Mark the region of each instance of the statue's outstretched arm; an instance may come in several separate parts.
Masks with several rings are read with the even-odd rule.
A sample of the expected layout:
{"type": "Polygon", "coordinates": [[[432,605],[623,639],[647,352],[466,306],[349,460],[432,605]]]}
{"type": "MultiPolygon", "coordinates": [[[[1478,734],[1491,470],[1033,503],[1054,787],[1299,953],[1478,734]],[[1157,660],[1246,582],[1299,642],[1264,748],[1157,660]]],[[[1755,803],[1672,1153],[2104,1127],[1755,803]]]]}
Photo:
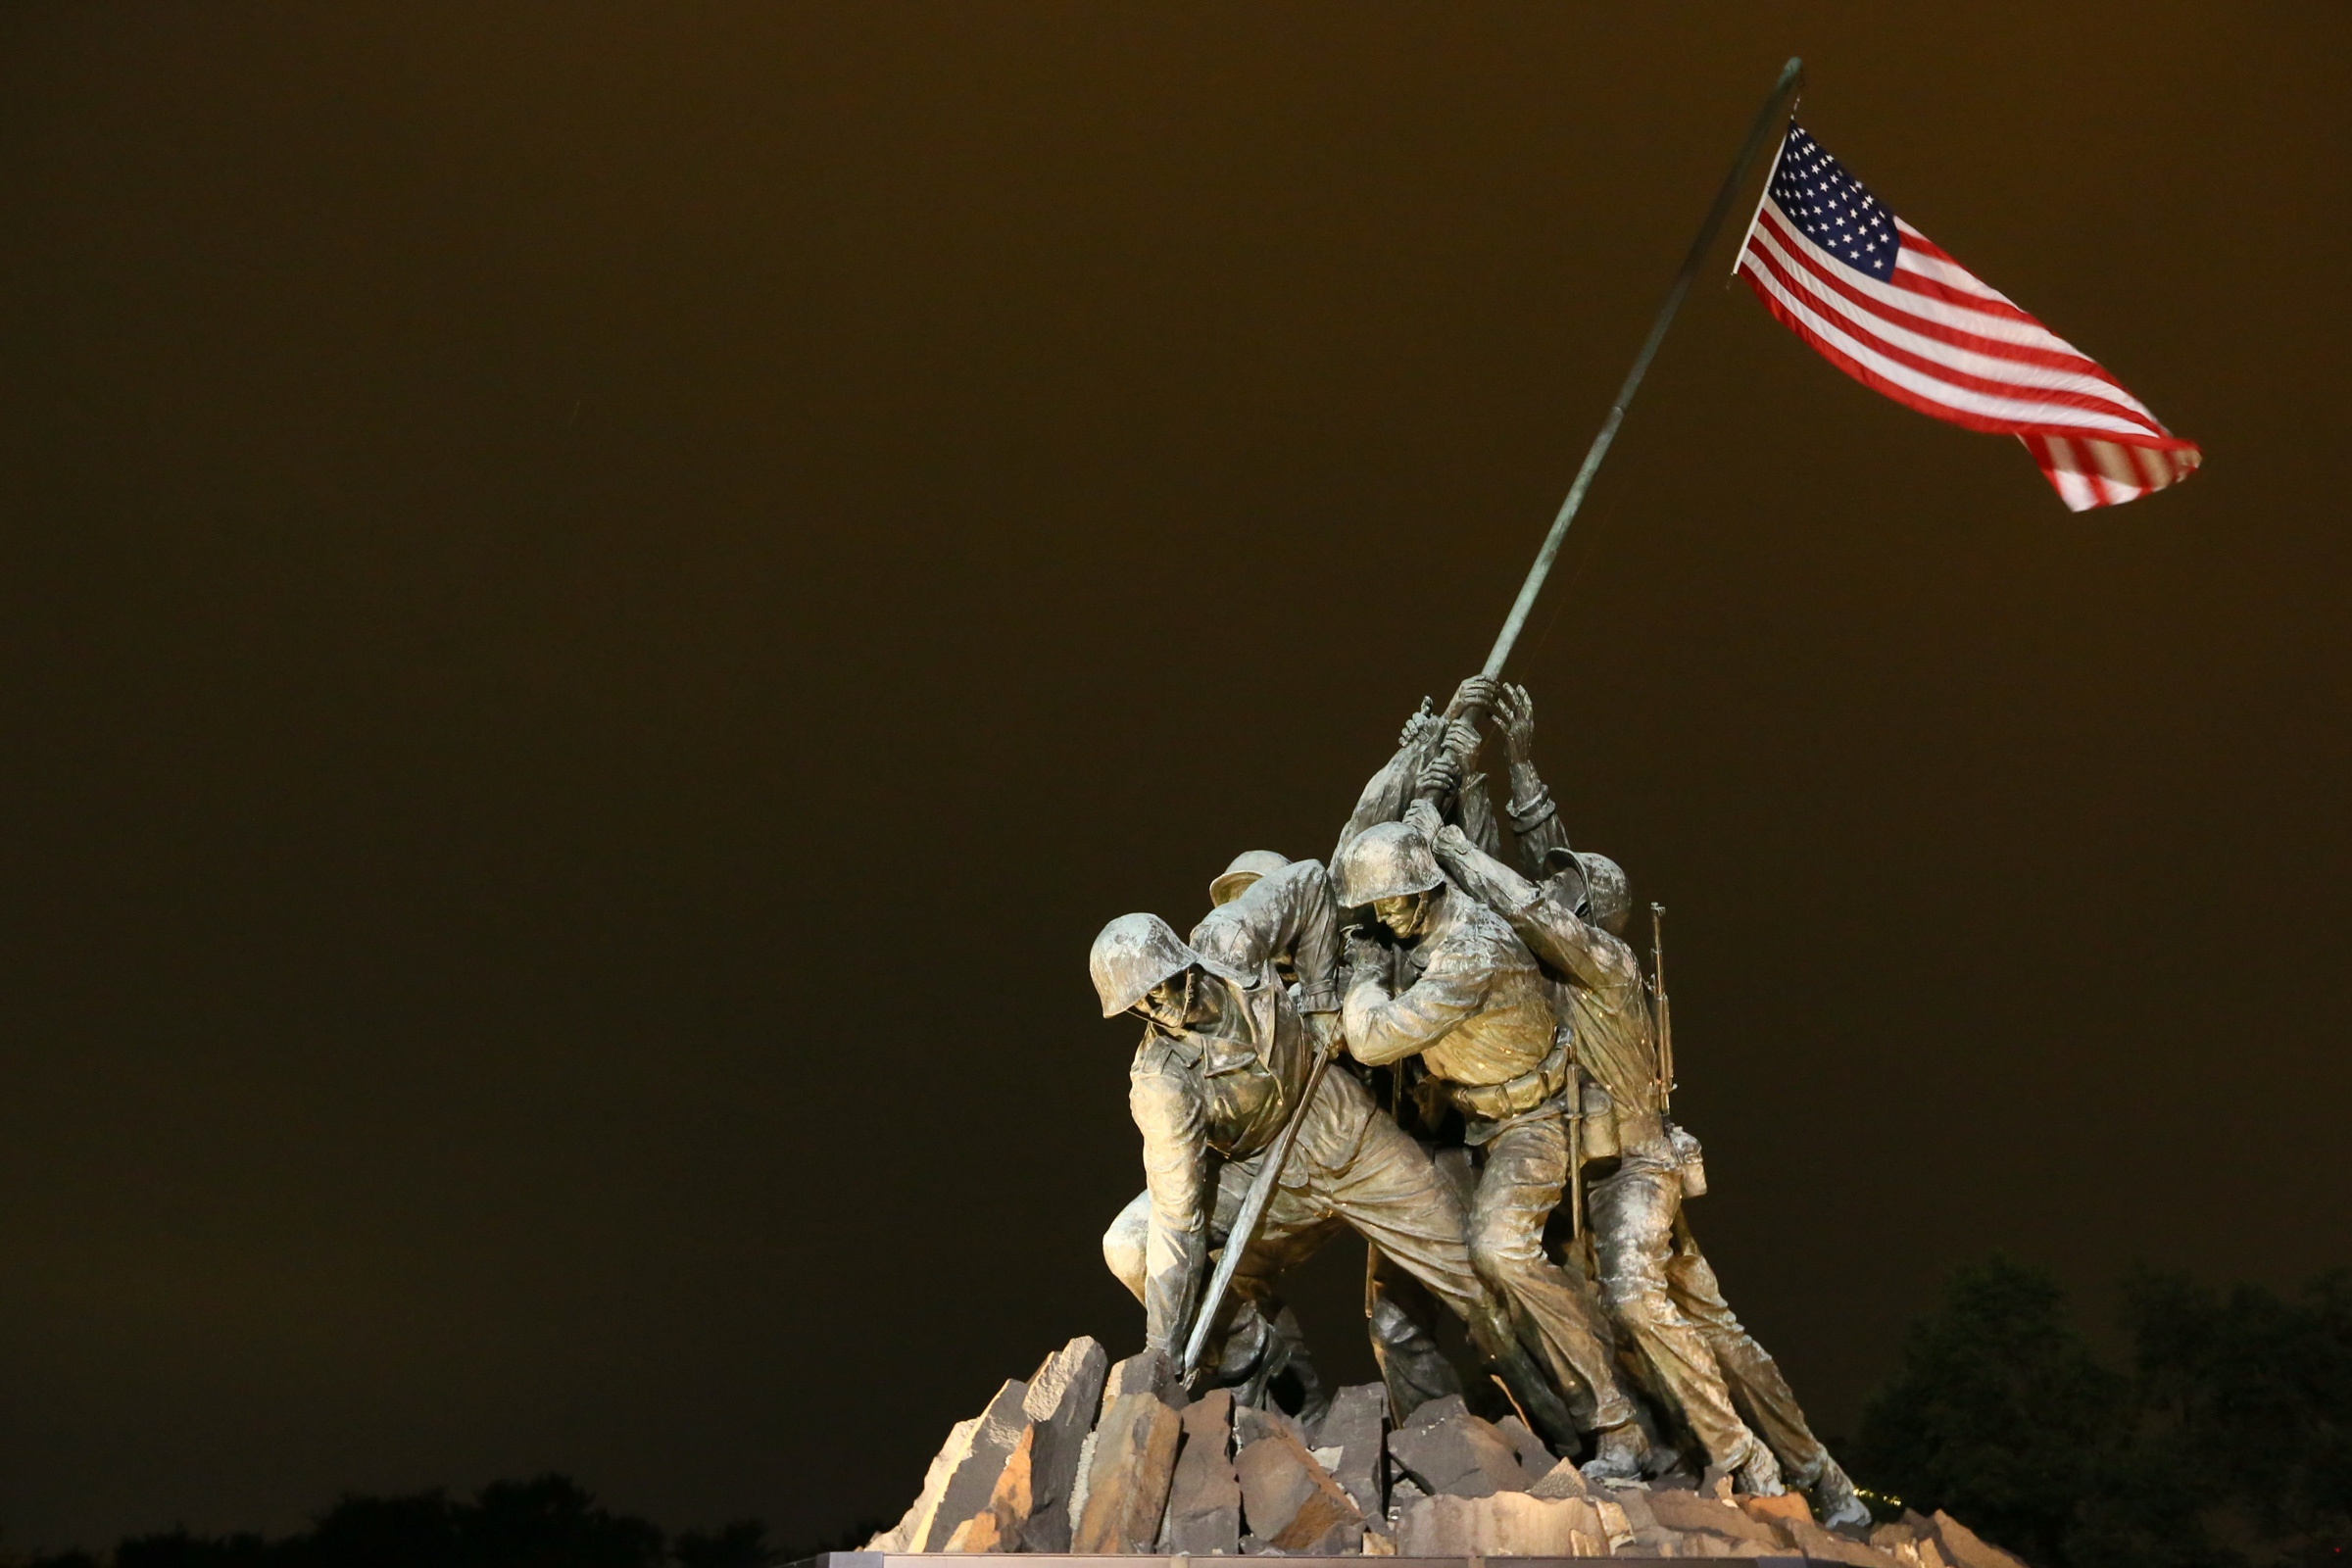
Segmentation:
{"type": "Polygon", "coordinates": [[[1588,986],[1599,987],[1623,982],[1627,949],[1596,931],[1538,884],[1474,846],[1458,828],[1447,825],[1431,834],[1431,845],[1441,866],[1461,890],[1505,918],[1539,960],[1588,986]]]}
{"type": "Polygon", "coordinates": [[[1569,842],[1551,795],[1531,758],[1535,725],[1533,701],[1523,686],[1504,685],[1497,699],[1494,715],[1503,732],[1510,782],[1510,797],[1506,811],[1514,832],[1519,869],[1533,878],[1543,875],[1544,856],[1552,850],[1568,850],[1569,842]]]}
{"type": "Polygon", "coordinates": [[[1378,1065],[1400,1060],[1436,1045],[1458,1024],[1482,1011],[1493,975],[1486,967],[1462,954],[1446,952],[1438,954],[1415,983],[1394,998],[1372,965],[1356,965],[1343,1011],[1348,1053],[1366,1064],[1378,1065]]]}
{"type": "Polygon", "coordinates": [[[1477,674],[1461,682],[1443,714],[1434,712],[1426,697],[1400,732],[1397,750],[1367,784],[1337,841],[1330,863],[1337,863],[1339,854],[1356,835],[1381,822],[1400,820],[1422,783],[1424,769],[1435,764],[1449,768],[1455,783],[1476,747],[1475,714],[1487,707],[1494,688],[1490,678],[1477,674]]]}
{"type": "Polygon", "coordinates": [[[1340,1005],[1338,914],[1329,877],[1321,862],[1297,861],[1261,878],[1238,897],[1208,913],[1195,928],[1190,941],[1195,950],[1251,977],[1252,984],[1263,979],[1265,965],[1287,957],[1300,984],[1300,1012],[1336,1012],[1340,1005]]]}

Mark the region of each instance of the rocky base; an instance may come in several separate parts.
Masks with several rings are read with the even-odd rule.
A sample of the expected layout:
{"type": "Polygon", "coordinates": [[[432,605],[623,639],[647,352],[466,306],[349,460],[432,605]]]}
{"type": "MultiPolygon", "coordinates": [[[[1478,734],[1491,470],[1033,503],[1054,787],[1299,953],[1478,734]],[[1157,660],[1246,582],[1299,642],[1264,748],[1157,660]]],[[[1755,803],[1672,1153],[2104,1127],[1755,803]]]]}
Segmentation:
{"type": "Polygon", "coordinates": [[[1385,1389],[1376,1384],[1344,1389],[1311,1428],[1280,1412],[1238,1407],[1222,1389],[1193,1400],[1161,1382],[1163,1362],[1143,1355],[1111,1365],[1099,1343],[1082,1337],[1049,1358],[1029,1381],[1008,1381],[981,1414],[955,1427],[904,1519],[856,1553],[832,1553],[833,1568],[891,1568],[883,1556],[1002,1552],[1110,1557],[1250,1554],[1316,1558],[1386,1556],[1436,1561],[1491,1556],[1655,1560],[1700,1557],[1798,1558],[1864,1568],[2026,1568],[1942,1513],[1875,1526],[1866,1540],[1821,1528],[1803,1495],[1734,1496],[1727,1478],[1702,1491],[1686,1483],[1591,1483],[1514,1417],[1492,1424],[1471,1413],[1458,1396],[1432,1401],[1392,1430],[1385,1389]]]}

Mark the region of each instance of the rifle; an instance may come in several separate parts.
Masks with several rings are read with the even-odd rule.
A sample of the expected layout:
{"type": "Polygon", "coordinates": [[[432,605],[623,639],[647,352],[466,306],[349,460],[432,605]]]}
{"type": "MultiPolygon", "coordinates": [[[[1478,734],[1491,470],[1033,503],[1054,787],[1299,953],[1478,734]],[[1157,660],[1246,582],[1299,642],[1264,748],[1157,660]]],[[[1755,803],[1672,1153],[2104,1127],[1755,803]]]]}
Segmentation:
{"type": "Polygon", "coordinates": [[[1566,1120],[1572,1235],[1571,1245],[1581,1244],[1584,1233],[1583,1125],[1585,1118],[1583,1106],[1583,1083],[1572,1036],[1568,1056],[1570,1103],[1566,1120]]]}
{"type": "Polygon", "coordinates": [[[1670,1003],[1663,973],[1662,919],[1665,912],[1662,904],[1652,903],[1652,988],[1657,1059],[1657,1089],[1660,1116],[1669,1115],[1671,1094],[1676,1085],[1672,1043],[1670,1003]]]}

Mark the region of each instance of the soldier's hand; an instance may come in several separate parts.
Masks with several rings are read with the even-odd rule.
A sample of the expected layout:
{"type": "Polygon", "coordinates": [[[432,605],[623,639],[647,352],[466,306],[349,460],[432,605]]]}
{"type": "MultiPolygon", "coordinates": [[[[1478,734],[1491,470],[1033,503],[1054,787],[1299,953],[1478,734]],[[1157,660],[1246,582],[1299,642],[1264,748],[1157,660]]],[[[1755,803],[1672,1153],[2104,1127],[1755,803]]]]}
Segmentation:
{"type": "Polygon", "coordinates": [[[1341,1053],[1345,1044],[1341,1015],[1335,1012],[1309,1012],[1303,1015],[1310,1041],[1323,1055],[1336,1058],[1341,1053]]]}
{"type": "Polygon", "coordinates": [[[1433,712],[1430,698],[1424,697],[1417,711],[1409,716],[1399,733],[1398,746],[1400,750],[1422,745],[1437,729],[1441,722],[1433,712]]]}
{"type": "Polygon", "coordinates": [[[1469,717],[1474,710],[1492,710],[1498,683],[1493,678],[1479,673],[1460,682],[1444,715],[1448,722],[1469,717]]]}
{"type": "Polygon", "coordinates": [[[1344,935],[1344,960],[1349,972],[1348,983],[1350,987],[1366,979],[1386,981],[1388,969],[1388,950],[1361,927],[1349,927],[1344,935]]]}
{"type": "Polygon", "coordinates": [[[1535,720],[1532,699],[1523,686],[1507,685],[1502,688],[1494,712],[1503,732],[1506,746],[1513,760],[1528,760],[1532,755],[1535,720]]]}
{"type": "Polygon", "coordinates": [[[1434,843],[1445,824],[1442,815],[1433,803],[1417,799],[1407,809],[1403,819],[1406,824],[1420,832],[1424,837],[1434,843]]]}
{"type": "Polygon", "coordinates": [[[1417,795],[1423,798],[1445,799],[1451,796],[1458,788],[1462,773],[1462,762],[1448,751],[1443,751],[1421,767],[1417,783],[1417,795]]]}

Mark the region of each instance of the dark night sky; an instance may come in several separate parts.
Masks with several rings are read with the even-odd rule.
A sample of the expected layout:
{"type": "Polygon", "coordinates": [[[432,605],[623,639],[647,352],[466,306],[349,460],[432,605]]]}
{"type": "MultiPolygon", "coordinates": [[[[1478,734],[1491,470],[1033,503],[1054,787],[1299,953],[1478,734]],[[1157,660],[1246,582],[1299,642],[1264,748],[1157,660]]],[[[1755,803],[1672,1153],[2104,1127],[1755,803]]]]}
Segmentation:
{"type": "MultiPolygon", "coordinates": [[[[1754,104],[1788,52],[1810,61],[1806,122],[1892,206],[2113,370],[2210,459],[2182,490],[2083,518],[2067,514],[2015,443],[1939,426],[1843,380],[1734,289],[1693,294],[1519,659],[1573,832],[1672,906],[1685,1109],[1716,1185],[1694,1216],[1734,1298],[1833,1432],[1842,1430],[1946,1268],[2000,1247],[2056,1267],[2091,1308],[2132,1260],[2280,1285],[2351,1259],[2342,971],[2352,637],[2342,482],[2352,14],[2335,4],[1919,9],[1884,6],[12,7],[0,15],[0,1523],[18,1546],[170,1526],[289,1528],[343,1490],[460,1487],[553,1466],[672,1525],[757,1512],[797,1540],[902,1507],[947,1426],[1074,1332],[1132,1348],[1141,1316],[1100,1266],[1098,1232],[1141,1181],[1123,1096],[1131,1029],[1098,1020],[1083,955],[1106,917],[1145,906],[1187,925],[1237,850],[1319,854],[1409,707],[1475,666],[1754,104]]],[[[1350,1246],[1302,1288],[1327,1361],[1361,1376],[1350,1246]]]]}

